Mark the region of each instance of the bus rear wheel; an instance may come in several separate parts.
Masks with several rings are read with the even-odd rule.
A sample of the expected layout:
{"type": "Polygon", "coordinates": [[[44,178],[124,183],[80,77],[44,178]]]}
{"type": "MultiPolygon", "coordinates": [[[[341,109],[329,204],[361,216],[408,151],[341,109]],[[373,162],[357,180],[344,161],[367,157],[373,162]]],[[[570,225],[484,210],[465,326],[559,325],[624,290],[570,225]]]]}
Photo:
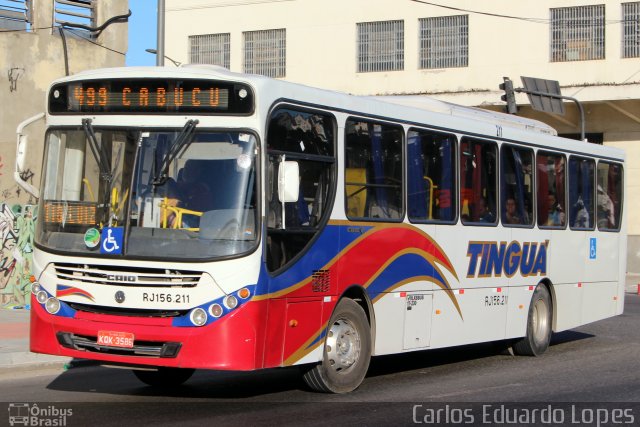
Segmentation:
{"type": "Polygon", "coordinates": [[[545,285],[539,284],[533,294],[529,310],[526,335],[520,341],[516,342],[513,346],[514,353],[519,355],[534,356],[538,356],[544,353],[547,349],[551,340],[553,307],[551,301],[550,293],[545,285]]]}
{"type": "Polygon", "coordinates": [[[308,370],[304,375],[305,382],[314,391],[330,393],[347,393],[357,388],[363,380],[368,370],[371,353],[371,335],[369,323],[366,315],[361,306],[351,299],[344,298],[338,304],[329,322],[324,345],[322,362],[308,370]]]}
{"type": "Polygon", "coordinates": [[[173,387],[181,385],[189,379],[194,374],[194,369],[173,368],[161,367],[156,370],[133,370],[134,375],[141,381],[146,384],[155,387],[173,387]]]}

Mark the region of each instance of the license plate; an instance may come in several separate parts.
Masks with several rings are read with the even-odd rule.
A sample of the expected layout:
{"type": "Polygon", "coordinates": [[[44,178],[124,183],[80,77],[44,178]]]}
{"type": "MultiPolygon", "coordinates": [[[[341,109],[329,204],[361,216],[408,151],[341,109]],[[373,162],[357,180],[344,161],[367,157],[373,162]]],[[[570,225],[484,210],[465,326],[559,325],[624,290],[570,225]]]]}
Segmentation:
{"type": "Polygon", "coordinates": [[[99,331],[97,338],[97,344],[106,346],[126,348],[132,348],[134,344],[134,334],[132,333],[111,331],[99,331]]]}

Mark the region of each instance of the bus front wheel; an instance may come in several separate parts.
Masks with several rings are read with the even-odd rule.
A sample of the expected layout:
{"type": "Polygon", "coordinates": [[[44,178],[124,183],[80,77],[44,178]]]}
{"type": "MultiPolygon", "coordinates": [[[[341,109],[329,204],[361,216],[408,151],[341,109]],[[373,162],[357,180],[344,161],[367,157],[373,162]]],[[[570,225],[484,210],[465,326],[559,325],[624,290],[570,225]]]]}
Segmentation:
{"type": "Polygon", "coordinates": [[[519,355],[538,356],[544,353],[548,347],[551,339],[552,327],[552,315],[553,309],[550,294],[546,286],[542,284],[539,284],[533,294],[528,315],[527,328],[525,337],[513,345],[514,353],[519,355]]]}
{"type": "Polygon", "coordinates": [[[307,371],[304,375],[304,379],[307,385],[315,391],[331,393],[347,393],[357,388],[363,380],[368,370],[371,353],[371,335],[369,323],[366,315],[361,306],[351,299],[344,298],[338,304],[329,322],[325,339],[322,362],[307,371]]]}
{"type": "Polygon", "coordinates": [[[189,379],[194,374],[194,369],[172,368],[161,367],[156,370],[141,370],[135,369],[132,371],[139,380],[148,385],[155,387],[173,387],[181,385],[189,379]]]}

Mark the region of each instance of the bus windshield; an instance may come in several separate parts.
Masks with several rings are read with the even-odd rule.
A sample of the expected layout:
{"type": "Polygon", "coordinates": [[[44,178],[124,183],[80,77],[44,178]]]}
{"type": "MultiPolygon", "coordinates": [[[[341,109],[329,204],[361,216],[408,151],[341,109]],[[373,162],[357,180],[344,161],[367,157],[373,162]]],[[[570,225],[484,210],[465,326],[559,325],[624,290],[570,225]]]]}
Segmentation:
{"type": "Polygon", "coordinates": [[[135,258],[208,259],[237,255],[252,250],[257,243],[256,186],[256,138],[252,133],[198,130],[197,122],[189,121],[182,130],[162,131],[147,131],[139,129],[94,129],[89,122],[80,129],[51,130],[47,136],[40,210],[36,242],[48,248],[71,253],[131,256],[135,258]],[[110,254],[99,245],[108,228],[120,229],[123,236],[117,251],[110,254]]]}

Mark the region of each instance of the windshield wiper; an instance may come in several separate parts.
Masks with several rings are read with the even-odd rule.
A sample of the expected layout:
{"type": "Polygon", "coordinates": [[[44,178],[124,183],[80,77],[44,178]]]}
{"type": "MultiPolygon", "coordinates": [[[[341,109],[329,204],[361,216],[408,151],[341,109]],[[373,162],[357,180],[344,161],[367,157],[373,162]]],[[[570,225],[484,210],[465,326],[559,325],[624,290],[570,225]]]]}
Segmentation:
{"type": "Polygon", "coordinates": [[[182,151],[191,143],[195,132],[195,129],[199,121],[190,119],[185,124],[180,133],[175,140],[174,143],[164,157],[158,173],[154,178],[152,182],[153,186],[163,185],[167,180],[169,167],[172,162],[178,155],[182,151]]]}
{"type": "Polygon", "coordinates": [[[89,142],[89,146],[99,167],[101,176],[106,182],[111,182],[112,178],[111,169],[109,164],[107,155],[104,148],[104,144],[99,146],[92,124],[92,119],[82,119],[82,127],[89,142]]]}

